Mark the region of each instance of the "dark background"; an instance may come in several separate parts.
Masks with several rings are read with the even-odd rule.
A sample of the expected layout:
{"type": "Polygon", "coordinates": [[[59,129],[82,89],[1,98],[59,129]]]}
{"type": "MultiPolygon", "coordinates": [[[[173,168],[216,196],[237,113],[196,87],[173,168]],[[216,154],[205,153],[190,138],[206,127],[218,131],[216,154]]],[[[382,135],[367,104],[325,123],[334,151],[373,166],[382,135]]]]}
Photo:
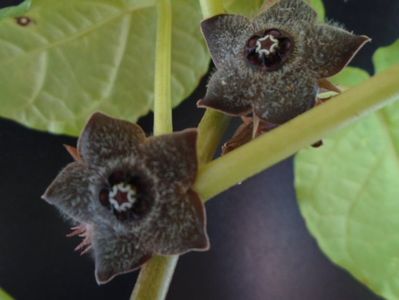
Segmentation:
{"type": "MultiPolygon", "coordinates": [[[[294,193],[292,160],[289,159],[213,199],[207,205],[209,233],[212,245],[211,251],[204,253],[190,253],[181,257],[168,295],[169,300],[197,299],[260,300],[266,299],[347,300],[370,300],[379,298],[355,280],[345,271],[331,263],[320,251],[314,239],[310,236],[300,215],[294,193]]],[[[44,203],[40,196],[59,170],[71,161],[61,144],[75,145],[75,139],[33,131],[8,120],[0,120],[0,285],[18,299],[44,300],[49,299],[128,299],[138,272],[118,277],[105,286],[97,287],[93,274],[94,265],[89,256],[81,257],[73,251],[79,240],[64,238],[69,228],[54,208],[44,203]]],[[[346,0],[325,0],[329,18],[338,21],[356,33],[369,35],[374,40],[361,51],[353,63],[372,72],[371,56],[376,48],[392,43],[399,35],[399,0],[346,0]]],[[[196,126],[203,112],[195,108],[196,99],[204,95],[205,78],[196,92],[174,112],[176,130],[196,126]]],[[[151,129],[152,115],[140,121],[148,133],[151,129]]],[[[19,1],[0,1],[0,6],[12,3],[19,1]]]]}

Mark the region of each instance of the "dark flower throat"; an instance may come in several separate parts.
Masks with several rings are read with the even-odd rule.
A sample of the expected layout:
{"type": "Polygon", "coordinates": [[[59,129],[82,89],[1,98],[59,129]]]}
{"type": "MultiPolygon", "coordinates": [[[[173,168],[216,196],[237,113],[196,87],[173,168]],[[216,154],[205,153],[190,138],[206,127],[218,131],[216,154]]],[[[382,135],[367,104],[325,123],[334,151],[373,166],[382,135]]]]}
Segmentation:
{"type": "Polygon", "coordinates": [[[122,221],[127,220],[137,220],[144,216],[148,211],[150,206],[150,202],[146,196],[145,188],[139,177],[130,175],[129,173],[122,171],[116,171],[109,176],[108,181],[109,185],[101,190],[99,196],[99,200],[101,204],[111,210],[118,220],[122,221]]]}
{"type": "Polygon", "coordinates": [[[294,44],[292,38],[286,33],[277,29],[269,29],[269,30],[258,32],[249,38],[245,47],[245,55],[249,63],[254,65],[263,67],[268,71],[273,71],[279,69],[289,57],[292,51],[294,44]]]}

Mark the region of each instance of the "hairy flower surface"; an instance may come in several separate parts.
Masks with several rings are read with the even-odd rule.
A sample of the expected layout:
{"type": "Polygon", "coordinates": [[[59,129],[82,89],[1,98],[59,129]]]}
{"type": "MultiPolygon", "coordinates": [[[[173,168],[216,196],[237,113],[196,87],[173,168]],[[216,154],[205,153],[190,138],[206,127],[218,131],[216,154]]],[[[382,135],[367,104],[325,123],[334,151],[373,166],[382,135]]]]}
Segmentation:
{"type": "Polygon", "coordinates": [[[232,115],[245,115],[251,112],[265,121],[275,124],[281,124],[313,107],[315,103],[320,80],[334,75],[344,68],[363,45],[369,41],[368,37],[355,35],[341,28],[327,24],[318,23],[316,12],[302,0],[282,0],[277,3],[251,20],[243,16],[224,14],[210,18],[202,22],[201,27],[217,70],[210,79],[207,92],[205,98],[198,102],[198,106],[213,108],[232,115]]]}
{"type": "Polygon", "coordinates": [[[209,244],[205,228],[206,223],[204,207],[196,192],[191,189],[197,173],[196,130],[187,130],[172,134],[147,138],[139,126],[96,113],[90,119],[78,141],[77,148],[67,147],[76,160],[65,167],[47,189],[43,197],[49,203],[56,206],[59,210],[78,224],[69,236],[79,235],[85,239],[76,249],[85,252],[92,251],[96,267],[95,274],[98,284],[106,283],[118,274],[131,271],[139,267],[154,254],[163,255],[181,254],[191,250],[208,250],[209,244]]]}

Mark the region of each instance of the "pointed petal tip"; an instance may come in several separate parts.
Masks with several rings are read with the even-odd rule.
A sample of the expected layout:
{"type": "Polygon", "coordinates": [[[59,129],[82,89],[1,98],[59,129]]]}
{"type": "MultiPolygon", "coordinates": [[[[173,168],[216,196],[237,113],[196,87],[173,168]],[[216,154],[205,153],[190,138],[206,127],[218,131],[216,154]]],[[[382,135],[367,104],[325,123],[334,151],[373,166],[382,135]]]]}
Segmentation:
{"type": "Polygon", "coordinates": [[[51,184],[41,196],[41,199],[45,201],[50,204],[52,204],[51,197],[52,199],[51,192],[51,184]]]}
{"type": "Polygon", "coordinates": [[[48,202],[48,200],[46,194],[46,193],[42,195],[41,194],[41,199],[47,202],[48,202]]]}
{"type": "Polygon", "coordinates": [[[218,107],[217,102],[216,100],[208,98],[207,99],[206,97],[199,100],[198,100],[196,104],[198,108],[205,108],[205,109],[209,108],[220,111],[221,112],[225,113],[223,110],[218,107]]]}
{"type": "Polygon", "coordinates": [[[212,30],[212,27],[215,22],[222,17],[225,16],[229,15],[230,14],[223,13],[221,14],[215,15],[205,19],[201,21],[200,25],[203,32],[208,30],[212,30]]]}
{"type": "Polygon", "coordinates": [[[144,255],[140,260],[129,269],[118,271],[114,270],[111,266],[100,268],[98,268],[96,264],[95,273],[95,278],[98,285],[104,285],[108,283],[112,280],[117,276],[133,272],[141,268],[148,260],[152,258],[152,255],[148,254],[149,255],[144,255]]]}
{"type": "Polygon", "coordinates": [[[89,129],[96,123],[98,122],[102,122],[107,119],[111,119],[112,118],[100,112],[94,112],[88,119],[82,131],[81,135],[89,129]]]}
{"type": "Polygon", "coordinates": [[[89,117],[88,122],[88,123],[94,121],[98,120],[99,119],[106,118],[110,118],[109,116],[101,112],[95,112],[89,117]]]}
{"type": "Polygon", "coordinates": [[[369,42],[371,42],[371,38],[365,35],[355,35],[353,39],[352,46],[346,54],[347,54],[346,61],[344,65],[342,66],[341,67],[337,73],[349,64],[359,51],[369,42]]]}
{"type": "Polygon", "coordinates": [[[95,273],[95,278],[98,285],[104,285],[111,281],[117,274],[111,270],[97,270],[96,268],[95,273]]]}
{"type": "Polygon", "coordinates": [[[224,111],[223,111],[216,106],[214,102],[216,102],[213,100],[204,98],[199,100],[198,100],[196,104],[197,108],[210,109],[208,108],[219,111],[224,113],[224,111]]]}
{"type": "Polygon", "coordinates": [[[357,49],[359,50],[367,43],[372,42],[372,39],[369,37],[365,35],[358,35],[360,36],[356,36],[356,38],[358,45],[359,48],[357,49]]]}
{"type": "Polygon", "coordinates": [[[198,100],[196,104],[198,108],[212,109],[227,115],[232,116],[241,116],[246,114],[252,109],[249,107],[240,107],[242,106],[234,107],[228,107],[221,101],[217,101],[216,99],[210,98],[206,98],[205,96],[205,98],[198,100]]]}
{"type": "Polygon", "coordinates": [[[193,250],[196,251],[202,252],[207,251],[210,249],[210,243],[208,235],[207,235],[205,231],[200,238],[193,243],[193,250]]]}
{"type": "Polygon", "coordinates": [[[371,42],[372,40],[372,38],[371,38],[366,35],[362,35],[358,36],[361,38],[366,42],[371,42]]]}
{"type": "Polygon", "coordinates": [[[333,25],[323,24],[317,26],[318,33],[318,37],[315,41],[318,50],[314,52],[313,58],[313,66],[316,71],[318,79],[326,78],[334,76],[347,66],[361,49],[363,48],[365,44],[372,40],[366,35],[357,35],[333,25]]]}
{"type": "Polygon", "coordinates": [[[203,99],[201,99],[196,102],[196,106],[199,108],[206,108],[206,106],[203,99]]]}

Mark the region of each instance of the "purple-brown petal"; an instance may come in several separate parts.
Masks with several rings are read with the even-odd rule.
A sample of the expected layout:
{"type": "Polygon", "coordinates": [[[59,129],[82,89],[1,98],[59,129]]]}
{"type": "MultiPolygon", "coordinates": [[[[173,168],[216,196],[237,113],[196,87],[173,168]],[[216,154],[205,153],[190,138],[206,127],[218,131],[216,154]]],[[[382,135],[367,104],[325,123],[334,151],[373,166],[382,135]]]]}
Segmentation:
{"type": "Polygon", "coordinates": [[[169,134],[158,136],[148,138],[146,142],[142,144],[143,162],[149,171],[155,179],[155,184],[158,184],[158,189],[166,187],[171,188],[176,185],[184,186],[187,190],[194,182],[196,177],[198,164],[197,159],[196,143],[197,139],[197,133],[196,129],[186,129],[186,130],[169,134]]]}
{"type": "Polygon", "coordinates": [[[274,72],[267,76],[263,82],[262,88],[259,92],[259,96],[253,101],[253,108],[256,115],[263,120],[277,125],[285,122],[310,109],[315,105],[318,86],[312,75],[305,69],[299,68],[284,72],[274,72]]]}
{"type": "Polygon", "coordinates": [[[93,197],[91,190],[91,186],[96,178],[96,175],[86,167],[86,165],[79,161],[77,161],[67,165],[58,175],[45,192],[42,198],[49,203],[56,206],[60,211],[76,221],[81,222],[87,222],[92,219],[93,205],[92,201],[93,197]]]}
{"type": "Polygon", "coordinates": [[[250,72],[245,65],[241,71],[232,67],[234,66],[224,66],[223,68],[216,71],[210,79],[205,97],[196,103],[198,107],[206,107],[214,109],[230,115],[246,115],[251,109],[251,104],[248,95],[251,91],[253,86],[250,72]]]}
{"type": "Polygon", "coordinates": [[[262,12],[254,18],[253,22],[257,30],[264,30],[271,26],[284,27],[288,26],[291,30],[298,31],[302,29],[297,27],[304,23],[312,23],[316,21],[317,14],[314,9],[305,2],[306,1],[300,0],[281,0],[272,6],[268,9],[262,12]]]}
{"type": "Polygon", "coordinates": [[[148,237],[146,244],[155,253],[161,255],[169,255],[182,254],[192,250],[204,251],[209,249],[209,240],[206,231],[206,218],[204,205],[195,191],[189,190],[185,193],[181,193],[177,190],[174,192],[167,192],[160,195],[163,198],[158,217],[150,224],[147,230],[151,233],[148,237]]]}
{"type": "Polygon", "coordinates": [[[367,36],[361,35],[355,35],[341,28],[325,24],[315,26],[312,33],[310,33],[307,43],[307,52],[309,53],[309,57],[305,63],[315,72],[318,79],[330,77],[336,74],[344,68],[352,59],[361,48],[370,40],[367,36]]]}
{"type": "Polygon", "coordinates": [[[112,228],[104,226],[95,226],[93,230],[93,240],[92,244],[93,248],[95,263],[95,276],[98,284],[106,284],[116,276],[136,270],[151,258],[151,254],[147,251],[143,249],[136,235],[131,234],[115,232],[112,228]]]}
{"type": "Polygon", "coordinates": [[[221,14],[202,21],[201,26],[202,31],[205,38],[214,63],[218,69],[223,63],[229,60],[236,60],[242,58],[242,52],[246,41],[251,34],[252,30],[251,22],[245,16],[235,15],[221,14]]]}
{"type": "Polygon", "coordinates": [[[89,164],[100,165],[104,164],[104,161],[114,158],[126,157],[137,153],[139,145],[145,140],[145,134],[141,128],[137,125],[129,122],[113,118],[100,113],[96,113],[91,116],[78,141],[78,149],[84,161],[88,162],[89,164]]]}

